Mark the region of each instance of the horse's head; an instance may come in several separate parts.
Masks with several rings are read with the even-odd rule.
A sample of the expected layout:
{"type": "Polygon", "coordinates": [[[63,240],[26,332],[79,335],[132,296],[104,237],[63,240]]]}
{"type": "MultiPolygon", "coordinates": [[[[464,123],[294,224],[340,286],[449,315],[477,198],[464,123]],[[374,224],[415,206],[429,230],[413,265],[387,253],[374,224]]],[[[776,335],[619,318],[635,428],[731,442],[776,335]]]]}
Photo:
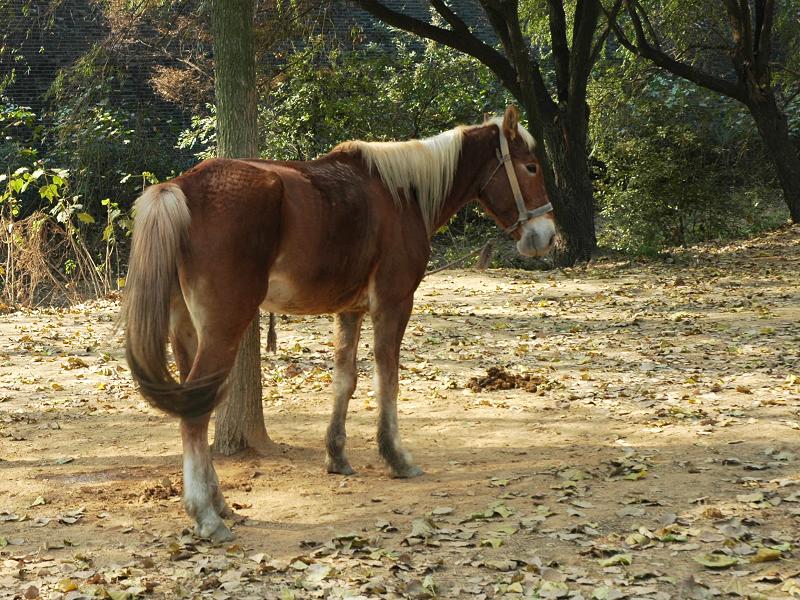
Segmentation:
{"type": "Polygon", "coordinates": [[[487,164],[482,175],[479,199],[484,208],[504,230],[517,240],[517,251],[524,256],[541,256],[547,254],[551,249],[556,233],[552,209],[546,189],[541,167],[535,154],[533,140],[529,133],[519,124],[519,115],[515,107],[511,106],[506,109],[502,122],[498,119],[486,124],[498,129],[495,145],[497,150],[497,162],[491,161],[487,164]]]}

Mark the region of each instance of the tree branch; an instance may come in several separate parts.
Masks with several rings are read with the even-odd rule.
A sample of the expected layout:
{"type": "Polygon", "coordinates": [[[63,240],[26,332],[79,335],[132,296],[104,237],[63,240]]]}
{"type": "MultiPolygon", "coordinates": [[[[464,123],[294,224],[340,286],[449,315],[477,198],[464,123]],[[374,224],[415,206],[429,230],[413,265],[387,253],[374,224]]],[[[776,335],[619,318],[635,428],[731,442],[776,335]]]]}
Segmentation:
{"type": "Polygon", "coordinates": [[[652,43],[653,46],[658,49],[661,49],[661,43],[657,34],[657,32],[651,21],[649,17],[641,6],[638,0],[631,0],[632,3],[634,3],[641,13],[642,18],[647,29],[651,37],[652,43]]]}
{"type": "Polygon", "coordinates": [[[491,0],[479,0],[482,6],[492,27],[499,39],[507,56],[512,56],[511,44],[507,24],[500,8],[496,3],[491,0]]]}
{"type": "Polygon", "coordinates": [[[756,72],[761,76],[768,76],[769,62],[771,51],[771,41],[772,27],[774,19],[775,5],[774,0],[757,0],[756,4],[757,12],[756,10],[757,18],[754,43],[755,63],[756,72]]]}
{"type": "MultiPolygon", "coordinates": [[[[748,99],[746,91],[743,85],[722,79],[706,72],[692,65],[676,60],[663,51],[652,46],[647,39],[639,14],[632,4],[628,4],[628,11],[636,36],[636,45],[632,44],[623,33],[618,39],[622,45],[639,55],[651,61],[660,67],[676,75],[703,87],[746,103],[748,99]]],[[[617,26],[614,31],[621,33],[621,29],[617,26]]],[[[735,0],[726,0],[726,3],[731,3],[735,0]]]]}
{"type": "Polygon", "coordinates": [[[742,12],[740,4],[737,0],[723,0],[727,10],[735,49],[740,65],[746,63],[748,58],[752,58],[752,43],[748,36],[744,26],[745,16],[742,12]]]}
{"type": "Polygon", "coordinates": [[[567,102],[569,93],[570,55],[566,33],[566,18],[562,0],[547,0],[548,7],[549,23],[555,69],[558,102],[567,102]]]}
{"type": "Polygon", "coordinates": [[[441,0],[430,0],[430,3],[434,8],[454,30],[463,33],[470,34],[469,29],[465,22],[456,14],[441,0]]]}
{"type": "Polygon", "coordinates": [[[597,26],[597,22],[600,12],[600,0],[578,0],[576,6],[575,24],[573,32],[572,51],[570,58],[570,96],[581,99],[585,98],[585,94],[588,77],[592,65],[591,58],[594,35],[597,26]]]}
{"type": "Polygon", "coordinates": [[[511,2],[506,8],[504,15],[508,30],[512,54],[511,55],[523,91],[531,91],[533,95],[526,97],[525,107],[528,114],[532,132],[537,139],[542,139],[544,119],[554,112],[556,108],[544,81],[539,64],[530,57],[529,46],[522,33],[516,2],[511,2]]]}
{"type": "Polygon", "coordinates": [[[750,7],[748,0],[739,0],[739,10],[741,17],[741,26],[743,34],[743,43],[747,58],[752,61],[754,57],[755,45],[750,7]]]}
{"type": "Polygon", "coordinates": [[[495,73],[507,89],[522,103],[523,95],[517,79],[517,74],[508,59],[470,33],[456,32],[429,24],[399,12],[389,9],[377,0],[354,0],[357,5],[382,21],[392,26],[440,43],[474,57],[495,73]]]}
{"type": "Polygon", "coordinates": [[[622,0],[616,0],[610,12],[607,12],[599,0],[600,8],[604,14],[606,14],[607,21],[606,26],[598,38],[591,53],[589,61],[591,65],[595,64],[612,28],[617,16],[619,9],[621,8],[622,0]]]}

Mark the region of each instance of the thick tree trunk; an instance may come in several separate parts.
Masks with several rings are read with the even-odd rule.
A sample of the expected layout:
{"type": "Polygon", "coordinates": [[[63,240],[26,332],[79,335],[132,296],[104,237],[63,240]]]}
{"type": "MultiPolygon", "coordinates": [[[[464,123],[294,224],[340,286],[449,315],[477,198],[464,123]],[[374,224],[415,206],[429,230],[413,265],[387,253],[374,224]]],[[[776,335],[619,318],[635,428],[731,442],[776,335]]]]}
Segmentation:
{"type": "Polygon", "coordinates": [[[759,101],[751,101],[748,106],[758,129],[768,155],[775,167],[776,173],[783,191],[785,201],[789,210],[792,222],[800,224],[800,154],[792,142],[789,134],[788,125],[786,117],[778,107],[772,94],[768,94],[759,101]]]}
{"type": "Polygon", "coordinates": [[[228,380],[228,401],[220,406],[217,412],[213,450],[228,455],[250,448],[262,453],[267,451],[274,445],[266,432],[261,399],[262,391],[261,384],[259,319],[254,319],[241,341],[235,366],[228,380]]]}
{"type": "MultiPolygon", "coordinates": [[[[212,0],[212,25],[214,38],[215,91],[216,95],[218,155],[222,157],[254,157],[258,155],[258,142],[254,34],[254,0],[212,0]]],[[[248,448],[264,451],[273,444],[265,429],[262,405],[260,361],[260,332],[258,314],[242,338],[234,367],[228,379],[228,401],[217,410],[213,450],[229,455],[248,448]]]]}
{"type": "MultiPolygon", "coordinates": [[[[553,204],[560,230],[561,238],[555,250],[555,261],[558,266],[571,266],[579,262],[585,262],[590,260],[596,248],[596,238],[593,188],[589,173],[586,132],[588,128],[588,117],[582,122],[569,124],[563,112],[559,111],[558,118],[546,119],[547,124],[543,132],[547,149],[546,155],[545,174],[549,168],[553,177],[545,177],[548,182],[548,190],[553,204]]],[[[540,152],[540,157],[546,153],[540,152]]]]}

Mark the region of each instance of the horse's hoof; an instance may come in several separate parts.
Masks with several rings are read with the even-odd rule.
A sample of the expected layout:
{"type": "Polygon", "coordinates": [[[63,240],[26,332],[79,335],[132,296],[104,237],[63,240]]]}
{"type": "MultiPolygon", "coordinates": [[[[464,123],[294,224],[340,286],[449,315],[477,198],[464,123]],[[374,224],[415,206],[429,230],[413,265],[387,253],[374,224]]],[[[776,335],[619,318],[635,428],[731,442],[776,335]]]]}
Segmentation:
{"type": "Polygon", "coordinates": [[[342,462],[328,462],[326,466],[327,472],[333,474],[339,474],[347,476],[352,475],[356,472],[354,470],[351,466],[348,461],[342,462]]]}
{"type": "Polygon", "coordinates": [[[420,476],[424,474],[424,471],[419,467],[415,465],[408,465],[401,468],[392,468],[392,476],[395,478],[402,478],[400,479],[412,478],[420,476]]]}
{"type": "Polygon", "coordinates": [[[209,540],[215,543],[221,543],[233,540],[235,536],[229,528],[221,521],[217,525],[211,524],[207,526],[198,525],[196,529],[196,533],[198,537],[209,540]]]}

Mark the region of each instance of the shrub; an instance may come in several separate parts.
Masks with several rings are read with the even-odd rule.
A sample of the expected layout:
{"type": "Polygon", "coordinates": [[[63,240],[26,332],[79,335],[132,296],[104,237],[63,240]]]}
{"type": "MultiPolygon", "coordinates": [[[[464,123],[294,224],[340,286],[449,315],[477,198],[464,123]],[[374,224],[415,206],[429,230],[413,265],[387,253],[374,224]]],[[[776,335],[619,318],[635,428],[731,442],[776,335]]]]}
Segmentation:
{"type": "Polygon", "coordinates": [[[649,254],[656,253],[663,247],[745,235],[776,226],[787,218],[780,199],[780,193],[749,116],[738,104],[685,82],[659,73],[639,72],[625,65],[614,64],[606,66],[592,87],[591,136],[600,214],[599,243],[614,249],[649,254]]]}

